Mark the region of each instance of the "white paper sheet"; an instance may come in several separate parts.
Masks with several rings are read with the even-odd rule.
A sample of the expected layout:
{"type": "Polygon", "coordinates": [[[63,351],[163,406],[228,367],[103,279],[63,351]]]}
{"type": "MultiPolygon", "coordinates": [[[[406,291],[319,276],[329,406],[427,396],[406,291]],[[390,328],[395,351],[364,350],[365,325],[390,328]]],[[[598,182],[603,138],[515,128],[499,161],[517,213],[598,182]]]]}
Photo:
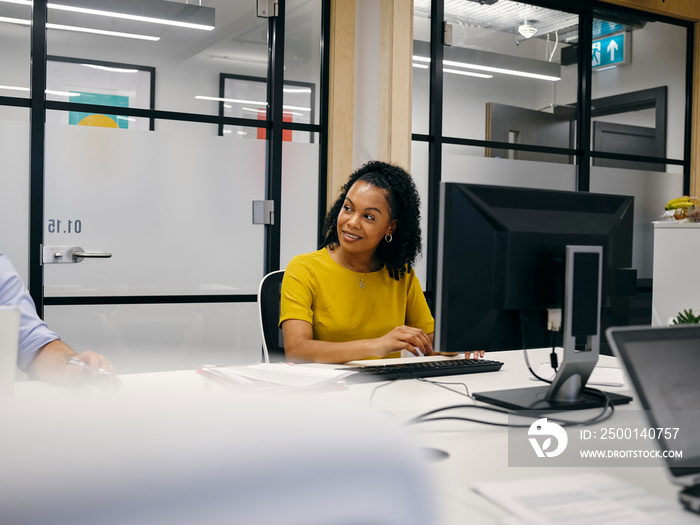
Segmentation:
{"type": "Polygon", "coordinates": [[[698,517],[683,510],[680,504],[663,499],[635,486],[608,475],[596,473],[584,473],[572,475],[477,483],[472,489],[511,513],[512,517],[525,524],[552,524],[565,523],[569,525],[596,524],[603,523],[607,525],[686,524],[698,524],[698,517]]]}

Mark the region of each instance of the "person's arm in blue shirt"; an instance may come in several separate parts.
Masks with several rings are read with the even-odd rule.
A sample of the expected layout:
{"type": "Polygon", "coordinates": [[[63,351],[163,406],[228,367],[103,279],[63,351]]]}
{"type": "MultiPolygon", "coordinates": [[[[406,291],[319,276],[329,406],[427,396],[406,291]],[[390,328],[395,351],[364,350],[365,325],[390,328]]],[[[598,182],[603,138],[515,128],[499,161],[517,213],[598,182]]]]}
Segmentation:
{"type": "Polygon", "coordinates": [[[53,382],[74,383],[83,382],[97,376],[100,368],[111,372],[112,368],[103,355],[90,351],[79,354],[60,340],[59,336],[48,328],[45,322],[38,317],[33,301],[20,277],[6,255],[0,252],[0,305],[15,306],[20,310],[21,315],[17,363],[19,368],[34,378],[53,382]],[[68,358],[75,357],[87,364],[89,368],[68,364],[68,358]]]}

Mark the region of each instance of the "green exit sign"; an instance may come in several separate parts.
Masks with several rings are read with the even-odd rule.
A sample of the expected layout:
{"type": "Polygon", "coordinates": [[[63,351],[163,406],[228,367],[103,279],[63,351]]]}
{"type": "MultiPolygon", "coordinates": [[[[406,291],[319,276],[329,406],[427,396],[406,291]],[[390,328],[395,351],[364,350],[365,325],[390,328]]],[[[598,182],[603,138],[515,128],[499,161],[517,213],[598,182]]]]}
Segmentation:
{"type": "Polygon", "coordinates": [[[625,32],[592,41],[592,65],[593,69],[597,69],[624,64],[628,62],[629,42],[629,33],[625,32]]]}

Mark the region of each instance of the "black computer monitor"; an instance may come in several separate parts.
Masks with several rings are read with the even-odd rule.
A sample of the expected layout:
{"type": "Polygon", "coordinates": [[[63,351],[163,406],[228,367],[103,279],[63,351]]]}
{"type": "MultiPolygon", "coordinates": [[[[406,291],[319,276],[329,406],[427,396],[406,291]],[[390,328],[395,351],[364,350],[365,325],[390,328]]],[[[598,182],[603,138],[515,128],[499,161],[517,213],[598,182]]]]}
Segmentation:
{"type": "MultiPolygon", "coordinates": [[[[505,350],[559,346],[573,346],[582,356],[571,354],[569,375],[578,374],[579,384],[567,385],[569,401],[576,397],[580,407],[580,393],[597,359],[601,334],[607,327],[629,324],[629,296],[633,295],[636,284],[636,272],[632,270],[633,197],[604,194],[442,182],[438,252],[438,271],[435,311],[436,324],[435,347],[438,351],[505,350]],[[569,325],[559,332],[548,331],[549,311],[563,309],[563,320],[569,316],[569,325]],[[567,284],[567,247],[581,247],[570,255],[570,301],[568,309],[564,307],[567,284]],[[580,271],[575,279],[572,271],[576,266],[580,269],[592,268],[591,272],[580,271]],[[576,360],[589,361],[581,370],[576,370],[576,360]],[[587,247],[601,247],[585,254],[587,247]]],[[[545,408],[542,403],[536,402],[532,409],[545,408]]],[[[519,401],[508,408],[524,408],[519,401]]],[[[565,361],[559,371],[564,373],[565,361]]]]}

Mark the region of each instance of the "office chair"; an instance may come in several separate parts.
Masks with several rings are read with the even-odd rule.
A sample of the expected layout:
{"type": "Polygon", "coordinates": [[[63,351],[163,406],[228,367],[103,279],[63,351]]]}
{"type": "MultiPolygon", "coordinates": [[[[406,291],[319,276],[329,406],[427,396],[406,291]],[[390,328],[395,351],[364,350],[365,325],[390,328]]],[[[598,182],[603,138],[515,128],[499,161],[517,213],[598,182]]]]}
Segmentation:
{"type": "Polygon", "coordinates": [[[280,315],[281,284],[284,274],[284,270],[279,270],[266,274],[261,281],[258,293],[258,301],[262,335],[262,353],[263,361],[267,363],[272,362],[282,362],[286,361],[282,331],[278,326],[280,315]]]}

